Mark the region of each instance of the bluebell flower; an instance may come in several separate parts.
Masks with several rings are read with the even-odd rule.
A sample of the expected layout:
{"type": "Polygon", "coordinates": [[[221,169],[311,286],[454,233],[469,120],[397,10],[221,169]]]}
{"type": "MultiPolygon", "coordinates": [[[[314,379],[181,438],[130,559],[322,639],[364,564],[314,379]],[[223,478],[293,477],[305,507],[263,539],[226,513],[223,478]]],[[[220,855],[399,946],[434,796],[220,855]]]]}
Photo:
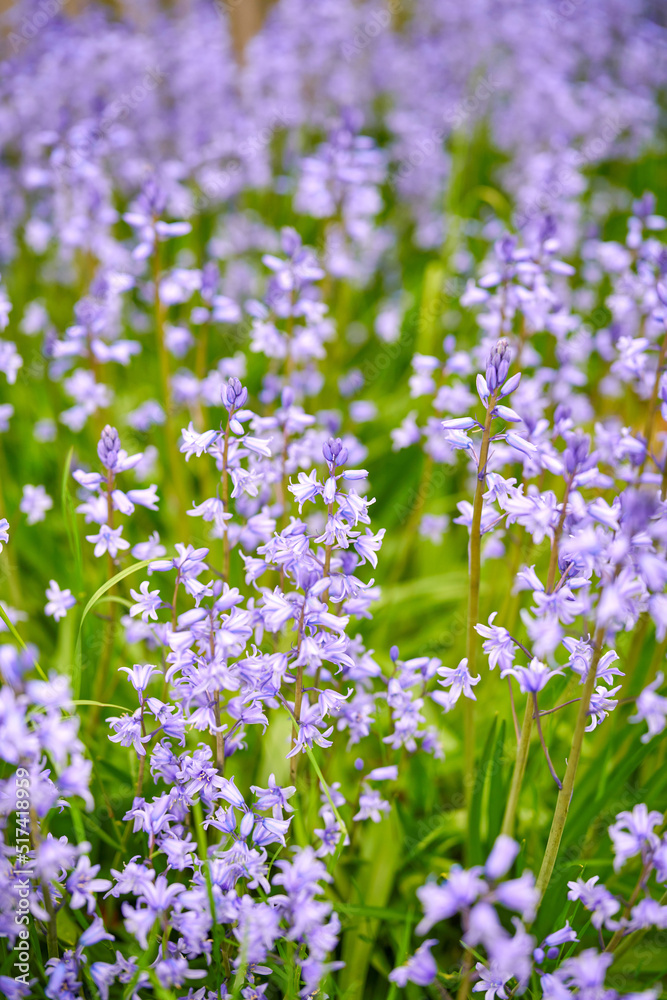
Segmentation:
{"type": "Polygon", "coordinates": [[[516,644],[505,627],[493,625],[498,612],[493,612],[488,619],[488,625],[476,624],[475,629],[485,640],[483,644],[483,650],[489,658],[489,668],[493,670],[497,664],[500,668],[500,675],[503,679],[513,666],[517,650],[516,644]]]}
{"type": "Polygon", "coordinates": [[[159,674],[160,672],[156,666],[151,664],[134,664],[133,668],[124,667],[118,668],[123,672],[127,672],[127,678],[131,683],[140,696],[140,700],[143,700],[142,696],[151,680],[154,674],[159,674]]]}
{"type": "Polygon", "coordinates": [[[139,543],[132,547],[131,553],[134,558],[140,561],[148,559],[156,559],[166,554],[166,549],[160,542],[160,537],[158,532],[153,532],[146,542],[139,543]]]}
{"type": "Polygon", "coordinates": [[[412,982],[419,986],[427,986],[431,984],[437,975],[437,965],[431,954],[431,948],[438,943],[436,939],[427,939],[419,947],[413,956],[409,958],[406,964],[395,969],[389,973],[389,980],[402,987],[406,986],[408,982],[412,982]]]}
{"type": "Polygon", "coordinates": [[[191,421],[188,428],[183,428],[181,433],[183,439],[180,448],[181,453],[185,454],[186,462],[194,454],[197,458],[209,450],[218,437],[218,432],[212,430],[208,430],[202,433],[195,430],[191,421]]]}
{"type": "Polygon", "coordinates": [[[627,720],[631,723],[636,724],[642,722],[646,722],[648,726],[647,732],[642,735],[641,741],[646,744],[656,735],[664,731],[667,721],[667,698],[657,694],[657,690],[662,686],[664,679],[664,672],[658,672],[654,681],[642,690],[636,700],[636,713],[627,720]]]}
{"type": "Polygon", "coordinates": [[[119,551],[129,549],[130,545],[126,540],[121,537],[123,529],[121,525],[115,529],[111,528],[108,524],[102,524],[98,533],[94,535],[87,535],[86,539],[92,543],[95,543],[94,554],[98,558],[108,551],[112,558],[116,558],[119,551]]]}
{"type": "Polygon", "coordinates": [[[536,693],[542,690],[551,678],[557,675],[562,676],[564,672],[560,669],[549,669],[547,665],[536,658],[533,658],[527,667],[522,666],[510,668],[507,672],[517,679],[522,693],[536,693]]]}
{"type": "Polygon", "coordinates": [[[667,906],[661,905],[658,901],[651,898],[645,898],[631,908],[630,917],[627,923],[627,930],[630,932],[642,929],[648,929],[654,927],[663,929],[667,928],[667,906]]]}
{"type": "Polygon", "coordinates": [[[445,712],[449,712],[456,704],[462,695],[471,700],[477,700],[472,687],[481,681],[480,674],[473,678],[468,669],[468,659],[463,657],[457,668],[438,667],[437,672],[443,679],[437,683],[450,690],[443,692],[437,691],[431,694],[431,698],[443,708],[445,712]]]}
{"type": "Polygon", "coordinates": [[[426,933],[434,924],[452,917],[461,910],[470,908],[488,888],[487,883],[481,878],[482,870],[479,866],[468,870],[453,866],[447,879],[442,884],[428,883],[416,891],[425,915],[416,928],[418,934],[426,933]]]}
{"type": "Polygon", "coordinates": [[[485,875],[494,882],[507,874],[519,852],[520,848],[519,844],[512,838],[504,834],[500,834],[497,838],[485,864],[485,875]]]}
{"type": "Polygon", "coordinates": [[[600,876],[594,876],[586,881],[580,878],[575,881],[568,882],[568,899],[581,901],[583,906],[592,913],[591,923],[598,929],[605,927],[611,930],[618,929],[619,923],[615,916],[621,908],[621,902],[609,892],[603,884],[598,884],[600,876]]]}
{"type": "Polygon", "coordinates": [[[110,888],[112,884],[110,880],[96,877],[101,865],[92,866],[88,857],[84,855],[78,859],[76,868],[69,876],[66,884],[70,895],[69,904],[72,909],[79,909],[85,905],[89,914],[93,913],[97,904],[94,894],[110,888]]]}
{"type": "Polygon", "coordinates": [[[370,818],[374,823],[379,823],[382,818],[382,814],[390,811],[391,807],[389,802],[382,799],[378,791],[366,785],[361,792],[359,800],[359,810],[353,817],[353,821],[357,822],[365,820],[370,818]]]}
{"type": "Polygon", "coordinates": [[[656,827],[662,825],[662,814],[654,810],[649,811],[643,802],[634,807],[632,811],[624,811],[618,814],[614,823],[609,828],[609,835],[612,840],[614,855],[614,870],[617,871],[624,866],[628,859],[638,854],[642,854],[644,861],[649,853],[659,844],[659,838],[654,831],[656,827]]]}
{"type": "Polygon", "coordinates": [[[475,970],[479,978],[472,988],[472,992],[483,992],[485,995],[484,1000],[507,1000],[509,994],[505,989],[506,984],[513,978],[512,972],[496,970],[490,971],[483,963],[479,962],[475,966],[475,970]]]}
{"type": "Polygon", "coordinates": [[[135,603],[130,609],[130,615],[133,617],[140,615],[143,622],[153,621],[157,621],[157,612],[163,605],[159,590],[150,591],[148,581],[142,581],[139,592],[133,589],[129,591],[135,603]]]}
{"type": "Polygon", "coordinates": [[[48,616],[53,616],[56,621],[59,621],[66,616],[67,612],[76,605],[76,600],[69,589],[62,590],[55,580],[50,580],[50,584],[46,591],[47,603],[45,607],[45,614],[48,616]]]}
{"type": "Polygon", "coordinates": [[[28,484],[23,487],[23,494],[19,506],[21,511],[27,514],[27,525],[33,525],[45,519],[46,512],[53,507],[53,499],[47,494],[43,485],[34,486],[28,484]]]}

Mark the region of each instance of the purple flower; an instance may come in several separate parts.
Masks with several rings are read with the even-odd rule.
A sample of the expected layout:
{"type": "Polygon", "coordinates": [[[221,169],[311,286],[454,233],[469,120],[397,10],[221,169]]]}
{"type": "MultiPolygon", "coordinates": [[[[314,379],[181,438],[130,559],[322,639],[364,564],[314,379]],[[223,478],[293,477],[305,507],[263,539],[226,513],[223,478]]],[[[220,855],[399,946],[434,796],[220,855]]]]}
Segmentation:
{"type": "Polygon", "coordinates": [[[540,891],[536,888],[534,874],[526,870],[519,878],[501,882],[495,887],[494,896],[499,903],[507,908],[521,913],[523,919],[529,921],[533,920],[540,897],[540,891]]]}
{"type": "Polygon", "coordinates": [[[493,670],[497,664],[500,668],[500,675],[503,679],[512,668],[517,647],[506,628],[492,624],[498,612],[493,612],[488,619],[488,625],[477,624],[475,628],[479,635],[483,636],[486,640],[483,644],[483,649],[489,658],[489,668],[493,670]]]}
{"type": "Polygon", "coordinates": [[[506,835],[502,834],[497,838],[485,864],[485,875],[494,882],[506,875],[513,863],[520,849],[519,844],[512,838],[506,835]]]}
{"type": "Polygon", "coordinates": [[[128,549],[130,547],[129,542],[122,538],[122,525],[115,529],[111,528],[108,524],[102,524],[97,535],[90,535],[86,536],[87,540],[95,544],[94,555],[98,558],[108,551],[112,558],[116,558],[119,551],[128,549]]]}
{"type": "Polygon", "coordinates": [[[131,553],[134,558],[140,561],[148,559],[156,559],[166,554],[166,548],[160,542],[160,537],[158,532],[153,532],[148,541],[140,543],[132,547],[131,553]]]}
{"type": "Polygon", "coordinates": [[[481,679],[480,674],[476,677],[471,676],[467,666],[468,662],[467,658],[463,658],[457,668],[438,667],[437,672],[444,680],[437,682],[449,690],[442,692],[437,691],[431,694],[432,699],[443,708],[445,712],[449,712],[455,705],[462,695],[472,700],[477,700],[472,689],[481,679]]]}
{"type": "Polygon", "coordinates": [[[151,664],[135,664],[132,668],[124,667],[118,668],[123,672],[127,672],[127,678],[132,684],[136,691],[141,695],[146,689],[153,675],[160,673],[159,669],[155,666],[151,664]]]}
{"type": "Polygon", "coordinates": [[[113,472],[117,464],[121,448],[119,435],[117,429],[107,424],[101,434],[100,440],[97,446],[98,455],[102,464],[108,471],[113,472]]]}
{"type": "Polygon", "coordinates": [[[536,693],[543,689],[549,680],[554,676],[563,674],[563,670],[557,669],[550,670],[548,666],[534,657],[528,667],[517,667],[507,671],[518,680],[522,693],[536,693]]]}
{"type": "Polygon", "coordinates": [[[425,915],[416,928],[418,934],[424,934],[436,923],[450,918],[463,909],[468,909],[488,888],[487,884],[481,877],[482,869],[478,867],[467,870],[453,866],[446,881],[440,884],[428,883],[416,891],[425,915]]]}
{"type": "Polygon", "coordinates": [[[437,943],[437,939],[427,939],[419,947],[413,956],[409,958],[406,964],[395,969],[389,974],[389,980],[404,988],[409,981],[421,986],[426,986],[433,982],[437,974],[437,965],[431,954],[430,949],[437,943]]]}
{"type": "Polygon", "coordinates": [[[540,965],[547,959],[553,960],[559,957],[559,948],[562,944],[579,941],[578,936],[567,920],[564,927],[548,935],[539,947],[535,949],[533,954],[536,964],[540,965]]]}
{"type": "Polygon", "coordinates": [[[223,405],[231,416],[236,411],[244,407],[248,398],[248,390],[243,386],[238,378],[233,377],[228,380],[227,385],[222,388],[221,392],[223,405]]]}
{"type": "Polygon", "coordinates": [[[46,492],[44,486],[25,485],[23,488],[23,494],[20,504],[20,510],[27,515],[27,524],[32,525],[44,520],[46,512],[53,507],[53,500],[46,492]]]}
{"type": "Polygon", "coordinates": [[[624,811],[619,813],[614,824],[609,827],[609,835],[612,840],[615,857],[614,866],[615,872],[623,867],[628,859],[640,853],[645,857],[647,853],[657,846],[659,839],[653,828],[662,824],[662,814],[657,811],[650,811],[643,802],[634,807],[632,811],[624,811]]]}
{"type": "Polygon", "coordinates": [[[479,979],[472,987],[473,992],[484,992],[485,996],[484,1000],[495,1000],[496,997],[502,1000],[507,1000],[508,995],[504,988],[505,986],[513,977],[512,972],[490,971],[483,963],[477,962],[475,968],[476,972],[478,973],[479,979]]]}
{"type": "Polygon", "coordinates": [[[183,439],[180,445],[180,452],[184,454],[187,462],[193,454],[199,457],[204,453],[208,452],[218,436],[218,432],[212,430],[208,430],[202,433],[196,432],[191,421],[188,428],[183,428],[181,433],[183,439]]]}
{"type": "Polygon", "coordinates": [[[111,717],[106,720],[115,733],[108,738],[113,742],[117,742],[126,747],[132,745],[139,756],[145,756],[146,751],[143,745],[151,739],[150,735],[142,735],[141,709],[139,709],[132,715],[125,715],[121,717],[111,717]]]}
{"type": "Polygon", "coordinates": [[[76,605],[76,600],[69,589],[62,590],[55,580],[50,580],[50,584],[46,591],[47,603],[45,607],[45,614],[48,616],[53,616],[56,621],[59,621],[66,616],[69,610],[76,605]]]}
{"type": "Polygon", "coordinates": [[[667,698],[661,696],[656,693],[664,681],[664,674],[660,671],[653,682],[644,688],[636,700],[636,714],[630,717],[628,721],[634,724],[644,721],[648,724],[648,731],[642,735],[641,741],[647,743],[656,735],[664,731],[667,720],[667,698]]]}
{"type": "Polygon", "coordinates": [[[31,984],[27,982],[19,981],[13,977],[0,975],[0,991],[7,1000],[21,1000],[30,996],[32,989],[31,984]]]}
{"type": "Polygon", "coordinates": [[[317,726],[323,721],[318,704],[309,706],[305,698],[302,704],[296,741],[294,747],[287,755],[288,759],[300,752],[304,753],[315,744],[321,747],[330,747],[332,742],[326,738],[333,732],[333,726],[322,732],[317,726]]]}
{"type": "Polygon", "coordinates": [[[112,884],[109,880],[95,877],[100,869],[100,865],[92,866],[88,857],[84,855],[79,858],[76,868],[67,879],[67,889],[71,895],[69,903],[72,909],[78,909],[85,905],[89,914],[94,912],[96,904],[95,894],[110,888],[112,884]]]}
{"type": "Polygon", "coordinates": [[[591,921],[594,927],[598,929],[604,926],[612,930],[618,929],[619,923],[613,917],[621,907],[620,902],[602,884],[598,885],[599,876],[594,876],[586,881],[580,878],[575,881],[568,882],[568,900],[580,900],[585,908],[593,914],[591,921]]]}
{"type": "Polygon", "coordinates": [[[645,898],[632,908],[630,914],[630,918],[627,924],[628,930],[632,931],[640,929],[647,929],[652,927],[667,928],[667,906],[662,905],[656,900],[649,898],[645,898]]]}
{"type": "Polygon", "coordinates": [[[365,786],[364,790],[361,794],[359,800],[359,811],[352,817],[355,822],[362,821],[370,818],[375,823],[379,823],[382,818],[382,813],[389,812],[391,808],[390,803],[382,799],[378,791],[365,786]]]}
{"type": "Polygon", "coordinates": [[[130,615],[133,617],[140,615],[143,622],[153,621],[157,621],[157,612],[163,605],[159,590],[150,591],[148,581],[143,581],[140,586],[140,591],[130,590],[131,595],[136,603],[130,608],[130,615]]]}
{"type": "Polygon", "coordinates": [[[449,517],[446,515],[440,515],[426,514],[420,519],[419,530],[420,536],[427,539],[436,545],[442,544],[443,537],[449,525],[449,517]]]}

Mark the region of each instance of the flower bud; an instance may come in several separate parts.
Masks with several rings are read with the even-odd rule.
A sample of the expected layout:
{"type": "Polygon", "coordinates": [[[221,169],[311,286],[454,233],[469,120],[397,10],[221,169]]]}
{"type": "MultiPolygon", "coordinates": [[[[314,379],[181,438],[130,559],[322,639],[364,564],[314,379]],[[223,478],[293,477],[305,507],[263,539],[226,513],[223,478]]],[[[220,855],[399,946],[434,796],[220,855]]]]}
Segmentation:
{"type": "Polygon", "coordinates": [[[239,409],[244,405],[248,397],[248,393],[247,389],[243,387],[240,381],[237,377],[232,376],[228,381],[227,385],[223,387],[221,393],[222,403],[230,414],[239,409]]]}
{"type": "Polygon", "coordinates": [[[240,837],[245,840],[252,832],[254,825],[254,815],[250,812],[246,812],[241,820],[240,829],[240,837]]]}
{"type": "Polygon", "coordinates": [[[322,447],[323,455],[328,464],[334,467],[338,465],[343,465],[347,461],[348,455],[348,450],[344,447],[340,438],[329,438],[322,447]]]}
{"type": "Polygon", "coordinates": [[[117,462],[120,449],[120,439],[116,428],[106,425],[102,432],[97,448],[99,458],[103,466],[110,471],[114,469],[117,462]]]}

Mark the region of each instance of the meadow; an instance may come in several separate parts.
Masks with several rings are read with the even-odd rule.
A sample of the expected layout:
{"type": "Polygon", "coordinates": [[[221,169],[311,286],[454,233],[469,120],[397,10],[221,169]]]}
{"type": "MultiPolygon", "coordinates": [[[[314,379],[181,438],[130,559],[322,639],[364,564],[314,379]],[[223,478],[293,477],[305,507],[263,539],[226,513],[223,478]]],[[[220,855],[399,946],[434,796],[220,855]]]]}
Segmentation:
{"type": "Polygon", "coordinates": [[[487,1000],[659,1000],[667,972],[667,172],[664,158],[667,31],[661,6],[634,0],[479,0],[277,1],[242,45],[236,20],[254,1],[90,5],[20,0],[3,16],[5,58],[0,76],[0,594],[0,994],[10,1000],[293,1000],[297,998],[487,1000]]]}

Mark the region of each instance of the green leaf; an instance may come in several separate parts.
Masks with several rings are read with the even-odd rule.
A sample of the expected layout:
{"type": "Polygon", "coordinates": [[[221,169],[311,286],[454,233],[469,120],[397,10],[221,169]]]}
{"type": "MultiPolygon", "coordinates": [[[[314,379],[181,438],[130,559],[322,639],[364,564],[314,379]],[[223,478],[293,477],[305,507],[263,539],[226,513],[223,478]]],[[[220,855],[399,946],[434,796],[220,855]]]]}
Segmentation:
{"type": "Polygon", "coordinates": [[[136,985],[142,972],[146,971],[148,967],[155,959],[157,952],[157,937],[160,927],[160,919],[156,918],[147,940],[147,948],[140,953],[136,971],[128,984],[123,994],[123,1000],[130,1000],[134,993],[136,985]]]}
{"type": "Polygon", "coordinates": [[[495,750],[495,736],[497,725],[497,716],[494,718],[485,743],[481,760],[475,774],[475,782],[471,796],[468,821],[468,865],[477,865],[482,863],[484,859],[482,848],[481,827],[483,795],[492,767],[492,763],[495,750]]]}
{"type": "Polygon", "coordinates": [[[207,894],[212,921],[213,945],[213,956],[217,977],[216,989],[218,992],[222,981],[220,926],[216,918],[215,900],[213,890],[205,831],[203,825],[203,814],[200,800],[196,800],[193,804],[192,809],[199,855],[202,861],[207,890],[207,894]]]}
{"type": "MultiPolygon", "coordinates": [[[[357,892],[359,896],[358,905],[368,907],[372,910],[385,909],[391,897],[397,874],[401,868],[403,856],[404,833],[399,823],[395,807],[379,824],[374,824],[372,828],[366,827],[359,851],[363,865],[360,871],[357,892]]],[[[365,917],[345,931],[342,942],[342,957],[346,964],[340,975],[340,989],[351,997],[363,997],[368,970],[380,928],[380,920],[375,917],[365,917]]]]}
{"type": "MultiPolygon", "coordinates": [[[[108,834],[87,815],[83,814],[82,818],[84,824],[98,836],[103,841],[116,850],[120,849],[122,852],[124,849],[124,845],[118,840],[113,838],[108,834]]],[[[81,840],[86,840],[85,836],[81,836],[81,840]]]]}
{"type": "MultiPolygon", "coordinates": [[[[306,745],[306,753],[321,783],[324,792],[328,800],[337,821],[342,834],[339,840],[334,864],[340,856],[345,841],[348,837],[348,833],[346,825],[331,795],[329,787],[319,766],[313,750],[306,745]]],[[[298,727],[298,724],[289,706],[286,706],[287,711],[294,725],[298,727]]]]}
{"type": "Polygon", "coordinates": [[[84,608],[79,625],[79,631],[78,644],[80,647],[81,631],[84,622],[88,614],[95,605],[101,598],[105,594],[119,582],[129,576],[150,565],[156,559],[146,559],[127,567],[116,574],[99,587],[88,601],[84,608]]]}
{"type": "Polygon", "coordinates": [[[116,603],[129,609],[133,606],[133,603],[127,599],[116,595],[105,595],[99,599],[97,603],[102,603],[106,602],[111,603],[116,603]]]}
{"type": "Polygon", "coordinates": [[[77,699],[71,703],[76,706],[80,705],[93,706],[103,708],[117,709],[126,713],[130,711],[127,706],[122,706],[111,703],[103,703],[95,700],[77,699]]]}
{"type": "MultiPolygon", "coordinates": [[[[7,626],[10,632],[24,650],[28,650],[27,646],[13,624],[10,620],[0,603],[0,616],[7,626]]],[[[44,680],[47,680],[47,677],[37,660],[32,660],[35,667],[44,680]]]]}
{"type": "Polygon", "coordinates": [[[64,465],[61,486],[61,504],[70,547],[74,558],[76,574],[76,593],[80,592],[83,586],[83,562],[80,539],[74,506],[68,487],[74,448],[73,444],[68,451],[64,465]]]}
{"type": "Polygon", "coordinates": [[[503,780],[502,765],[506,731],[506,722],[504,719],[500,726],[492,757],[489,775],[489,790],[487,812],[488,819],[487,842],[487,855],[501,830],[508,789],[507,785],[503,780]]]}
{"type": "Polygon", "coordinates": [[[98,588],[86,604],[83,610],[79,624],[74,661],[72,669],[72,690],[77,698],[81,690],[82,656],[82,630],[85,619],[94,606],[103,598],[105,594],[119,582],[129,576],[148,566],[155,559],[148,559],[133,564],[117,573],[98,588]]]}

